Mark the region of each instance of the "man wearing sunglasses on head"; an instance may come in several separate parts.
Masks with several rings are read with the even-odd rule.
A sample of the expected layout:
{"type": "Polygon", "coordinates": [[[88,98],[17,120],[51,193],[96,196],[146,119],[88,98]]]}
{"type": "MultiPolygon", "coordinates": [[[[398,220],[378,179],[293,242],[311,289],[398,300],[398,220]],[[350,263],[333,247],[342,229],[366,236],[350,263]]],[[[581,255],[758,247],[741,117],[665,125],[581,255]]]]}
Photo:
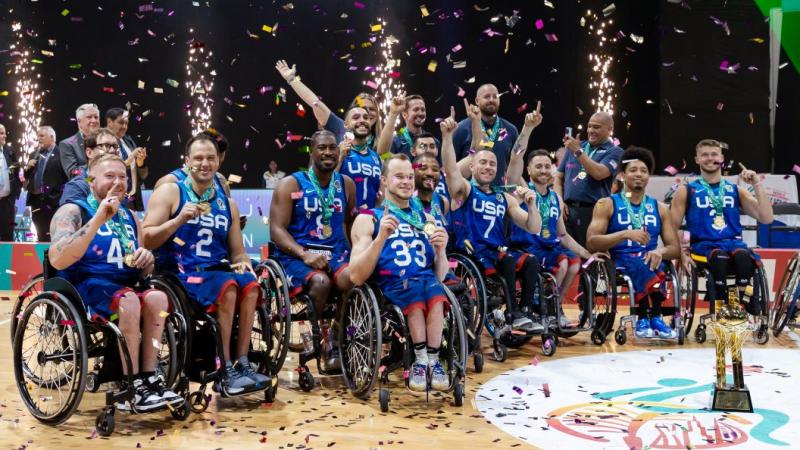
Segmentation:
{"type": "MultiPolygon", "coordinates": [[[[107,128],[99,128],[86,136],[83,142],[87,162],[94,158],[107,154],[119,155],[119,146],[117,138],[113,131],[107,128]]],[[[88,180],[87,164],[78,166],[76,170],[76,174],[70,181],[65,184],[59,203],[60,206],[69,203],[86,198],[91,192],[88,180]]]]}

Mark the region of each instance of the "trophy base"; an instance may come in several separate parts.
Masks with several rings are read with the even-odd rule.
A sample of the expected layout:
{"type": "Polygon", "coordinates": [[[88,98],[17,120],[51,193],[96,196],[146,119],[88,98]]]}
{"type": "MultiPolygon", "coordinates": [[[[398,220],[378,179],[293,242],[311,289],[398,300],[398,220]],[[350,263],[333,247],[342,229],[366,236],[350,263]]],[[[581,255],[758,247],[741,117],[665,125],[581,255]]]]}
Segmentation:
{"type": "Polygon", "coordinates": [[[753,408],[750,393],[746,386],[741,389],[737,389],[732,387],[720,388],[714,382],[711,410],[720,411],[746,412],[753,413],[753,408]]]}

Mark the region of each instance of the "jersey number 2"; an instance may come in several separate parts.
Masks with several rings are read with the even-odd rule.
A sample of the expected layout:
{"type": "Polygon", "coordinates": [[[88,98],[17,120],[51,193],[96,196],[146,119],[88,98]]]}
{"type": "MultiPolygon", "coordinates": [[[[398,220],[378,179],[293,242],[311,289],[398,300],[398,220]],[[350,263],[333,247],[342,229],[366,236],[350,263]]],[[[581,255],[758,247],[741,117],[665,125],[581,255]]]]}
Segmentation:
{"type": "Polygon", "coordinates": [[[202,228],[197,233],[198,237],[204,238],[197,242],[196,247],[196,252],[197,256],[204,257],[211,257],[211,253],[202,247],[209,245],[213,239],[213,233],[211,229],[206,228],[202,228]]]}

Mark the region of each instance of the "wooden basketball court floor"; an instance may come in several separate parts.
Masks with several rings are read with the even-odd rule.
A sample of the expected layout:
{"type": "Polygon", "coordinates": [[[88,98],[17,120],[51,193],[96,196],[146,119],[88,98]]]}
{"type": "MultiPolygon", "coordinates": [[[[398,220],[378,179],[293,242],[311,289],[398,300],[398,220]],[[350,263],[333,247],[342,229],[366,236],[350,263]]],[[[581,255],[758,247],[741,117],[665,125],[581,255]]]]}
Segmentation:
{"type": "MultiPolygon", "coordinates": [[[[542,362],[591,354],[653,349],[671,349],[678,345],[658,341],[630,342],[620,347],[613,342],[613,336],[602,346],[593,345],[585,333],[570,339],[562,339],[555,355],[551,358],[543,356],[538,338],[518,351],[510,351],[508,360],[503,363],[492,361],[489,336],[483,339],[485,359],[484,372],[479,374],[467,372],[467,396],[462,407],[452,406],[452,395],[434,393],[426,400],[425,395],[406,391],[396,375],[391,386],[390,412],[381,413],[376,393],[367,401],[358,400],[347,391],[340,377],[323,377],[315,375],[317,387],[309,393],[299,390],[296,371],[297,355],[290,352],[281,374],[277,400],[271,404],[264,404],[262,395],[219,400],[215,395],[208,410],[202,414],[191,414],[185,422],[176,421],[166,412],[137,416],[118,411],[116,415],[116,431],[108,439],[94,433],[94,420],[104,401],[103,393],[86,393],[76,413],[65,423],[54,427],[41,424],[30,415],[21,400],[13,375],[9,329],[10,311],[17,293],[0,291],[0,386],[0,443],[3,448],[147,448],[225,449],[238,448],[293,449],[384,449],[403,448],[424,449],[447,448],[535,448],[490,424],[475,407],[475,394],[482,384],[508,370],[530,364],[535,356],[542,362]]],[[[798,344],[785,333],[778,338],[771,338],[766,348],[798,348],[798,344]]],[[[710,347],[710,343],[700,345],[688,338],[684,348],[710,347]]],[[[712,381],[713,373],[709,368],[708,379],[712,381]]]]}

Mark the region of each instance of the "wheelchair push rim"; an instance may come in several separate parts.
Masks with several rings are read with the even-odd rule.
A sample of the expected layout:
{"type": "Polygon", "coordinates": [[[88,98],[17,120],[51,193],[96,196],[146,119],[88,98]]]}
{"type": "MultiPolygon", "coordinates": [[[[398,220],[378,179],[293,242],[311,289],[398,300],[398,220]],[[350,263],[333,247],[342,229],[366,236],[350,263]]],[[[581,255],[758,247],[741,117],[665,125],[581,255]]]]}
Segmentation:
{"type": "Polygon", "coordinates": [[[382,349],[381,315],[375,294],[368,286],[354,288],[350,295],[345,299],[340,317],[339,337],[338,341],[342,366],[342,372],[347,386],[356,397],[364,399],[368,397],[379,375],[382,349]]]}

